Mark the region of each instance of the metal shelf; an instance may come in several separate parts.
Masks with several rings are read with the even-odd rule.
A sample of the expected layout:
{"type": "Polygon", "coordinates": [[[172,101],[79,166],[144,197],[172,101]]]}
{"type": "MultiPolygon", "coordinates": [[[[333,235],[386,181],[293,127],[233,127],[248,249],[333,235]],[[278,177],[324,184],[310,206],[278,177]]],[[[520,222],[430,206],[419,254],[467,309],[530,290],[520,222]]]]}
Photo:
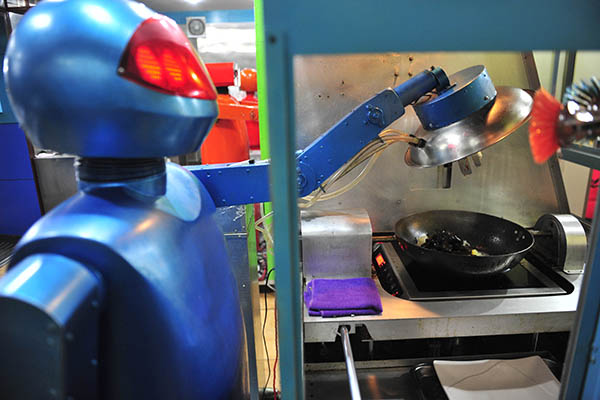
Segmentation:
{"type": "Polygon", "coordinates": [[[564,160],[571,162],[594,169],[600,170],[600,149],[594,148],[588,146],[576,145],[572,145],[562,149],[559,157],[564,160]]]}

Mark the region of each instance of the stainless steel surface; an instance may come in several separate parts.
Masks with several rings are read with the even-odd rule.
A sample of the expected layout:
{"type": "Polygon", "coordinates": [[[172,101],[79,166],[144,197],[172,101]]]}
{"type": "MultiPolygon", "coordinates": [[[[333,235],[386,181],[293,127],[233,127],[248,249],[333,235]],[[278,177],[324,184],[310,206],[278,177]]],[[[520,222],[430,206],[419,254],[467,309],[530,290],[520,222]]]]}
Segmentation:
{"type": "Polygon", "coordinates": [[[460,160],[470,155],[478,152],[496,143],[505,138],[525,123],[529,118],[533,102],[532,95],[524,90],[516,88],[496,86],[497,95],[491,108],[485,107],[481,110],[462,120],[445,127],[434,130],[426,130],[421,127],[416,131],[415,135],[426,140],[426,145],[422,148],[410,145],[405,155],[405,161],[409,166],[418,167],[430,167],[460,160]]]}
{"type": "MultiPolygon", "coordinates": [[[[380,362],[372,366],[358,369],[358,380],[365,393],[365,398],[372,399],[385,399],[422,400],[417,389],[415,380],[410,373],[411,366],[382,366],[380,362]]],[[[345,371],[338,369],[344,365],[335,365],[327,362],[328,371],[320,368],[311,368],[312,366],[321,367],[321,365],[304,365],[307,369],[305,374],[306,388],[306,399],[348,400],[350,396],[345,371]]]]}
{"type": "Polygon", "coordinates": [[[568,214],[548,214],[541,217],[534,227],[538,230],[552,232],[552,240],[559,241],[556,245],[556,250],[558,254],[559,262],[562,261],[562,265],[556,265],[562,268],[565,273],[572,274],[577,274],[582,273],[585,267],[587,252],[587,235],[581,223],[575,216],[568,214]]]}
{"type": "Polygon", "coordinates": [[[419,290],[407,270],[391,243],[384,243],[383,248],[404,292],[409,299],[421,301],[428,300],[445,300],[496,298],[502,298],[526,296],[536,296],[563,295],[567,293],[566,291],[549,278],[535,266],[525,260],[520,262],[522,266],[546,286],[541,288],[520,288],[473,290],[460,290],[446,291],[426,292],[419,290]]]}
{"type": "Polygon", "coordinates": [[[372,231],[369,216],[365,209],[327,211],[311,210],[301,210],[302,258],[304,275],[307,279],[318,278],[336,278],[369,277],[371,273],[372,231]]]}
{"type": "Polygon", "coordinates": [[[437,188],[442,189],[448,189],[451,187],[452,177],[452,163],[441,166],[438,166],[437,169],[438,174],[437,177],[437,188]]]}
{"type": "MultiPolygon", "coordinates": [[[[504,140],[483,152],[484,160],[481,167],[468,176],[462,176],[456,168],[450,189],[437,188],[437,168],[416,169],[405,166],[403,159],[407,146],[398,143],[386,150],[363,181],[349,192],[334,199],[318,203],[313,208],[323,210],[346,208],[367,208],[375,232],[392,231],[396,221],[409,214],[435,209],[459,209],[486,213],[505,218],[524,226],[532,226],[539,217],[546,213],[556,213],[560,209],[549,165],[538,165],[533,162],[529,149],[527,129],[523,126],[504,140]]],[[[302,149],[368,97],[386,87],[394,86],[409,78],[408,73],[415,74],[434,65],[440,65],[449,73],[477,64],[484,64],[496,85],[529,88],[528,75],[536,74],[533,64],[524,62],[522,53],[476,52],[454,53],[399,53],[356,55],[327,55],[295,56],[294,64],[295,93],[298,149],[302,149]]],[[[405,115],[390,127],[413,134],[420,125],[410,106],[405,115]]],[[[349,174],[339,184],[349,183],[357,174],[349,174]]]]}
{"type": "MultiPolygon", "coordinates": [[[[215,218],[225,237],[225,242],[231,267],[237,282],[241,308],[244,321],[246,337],[246,349],[248,361],[245,391],[244,395],[254,400],[258,399],[259,394],[258,389],[259,381],[264,382],[266,378],[263,374],[263,368],[257,368],[257,354],[262,354],[263,348],[261,337],[261,331],[258,279],[257,274],[257,264],[249,262],[246,223],[246,206],[232,206],[230,207],[217,208],[215,218]]],[[[213,273],[216,285],[219,281],[219,265],[216,259],[213,273]]]]}
{"type": "MultiPolygon", "coordinates": [[[[366,361],[356,361],[355,365],[359,383],[362,388],[366,398],[372,399],[417,400],[423,400],[422,392],[419,387],[420,384],[411,373],[411,369],[419,365],[431,365],[434,360],[470,360],[508,358],[513,359],[537,355],[548,358],[549,352],[533,352],[504,353],[496,354],[483,354],[472,356],[438,357],[366,361]]],[[[326,363],[305,363],[306,392],[308,398],[333,400],[338,399],[348,399],[350,394],[348,388],[344,362],[330,362],[326,363]]]]}
{"type": "Polygon", "coordinates": [[[77,192],[77,182],[76,184],[74,165],[75,157],[63,155],[49,155],[44,154],[36,156],[33,160],[36,172],[44,212],[47,212],[77,192]]]}
{"type": "Polygon", "coordinates": [[[396,340],[418,338],[452,337],[569,331],[573,324],[583,275],[568,275],[559,271],[558,274],[574,286],[574,291],[568,295],[461,300],[430,301],[422,302],[393,297],[379,287],[383,310],[379,316],[347,317],[332,319],[326,319],[319,317],[309,317],[305,308],[304,317],[304,342],[334,342],[340,326],[345,325],[353,329],[361,325],[365,326],[373,340],[396,340]]]}
{"type": "MultiPolygon", "coordinates": [[[[561,170],[556,155],[553,155],[547,162],[552,180],[556,198],[558,203],[558,212],[562,214],[570,213],[568,201],[561,170]]],[[[522,52],[522,57],[525,68],[529,88],[535,90],[539,89],[541,87],[534,56],[532,51],[522,52]]],[[[553,69],[553,74],[555,74],[552,82],[553,88],[551,93],[555,95],[556,82],[556,78],[558,71],[558,66],[559,52],[555,52],[555,63],[553,69]]]]}
{"type": "Polygon", "coordinates": [[[341,338],[345,360],[351,395],[351,399],[356,400],[360,400],[361,398],[360,389],[358,384],[358,380],[355,367],[349,335],[348,328],[343,325],[340,329],[341,338]]]}

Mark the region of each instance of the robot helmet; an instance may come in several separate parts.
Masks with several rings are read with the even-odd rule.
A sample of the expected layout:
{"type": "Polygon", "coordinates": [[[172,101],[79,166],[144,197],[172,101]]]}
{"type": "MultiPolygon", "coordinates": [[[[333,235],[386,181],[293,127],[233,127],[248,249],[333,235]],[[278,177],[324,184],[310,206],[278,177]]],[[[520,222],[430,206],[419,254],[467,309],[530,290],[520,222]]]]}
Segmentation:
{"type": "Polygon", "coordinates": [[[18,120],[33,144],[38,147],[86,157],[121,158],[140,158],[179,155],[197,150],[216,119],[218,113],[215,88],[202,62],[183,33],[174,21],[151,10],[142,4],[124,0],[45,0],[27,12],[10,38],[4,61],[4,75],[12,107],[18,120]]]}

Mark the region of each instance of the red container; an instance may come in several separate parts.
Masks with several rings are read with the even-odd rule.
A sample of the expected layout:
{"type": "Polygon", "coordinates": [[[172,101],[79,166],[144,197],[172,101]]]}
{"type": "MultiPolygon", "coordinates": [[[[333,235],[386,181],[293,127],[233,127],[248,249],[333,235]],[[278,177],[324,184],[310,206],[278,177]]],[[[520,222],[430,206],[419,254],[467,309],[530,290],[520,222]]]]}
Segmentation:
{"type": "MultiPolygon", "coordinates": [[[[203,164],[213,164],[243,161],[249,159],[249,146],[248,135],[245,121],[238,118],[227,119],[221,118],[221,112],[227,105],[239,105],[240,103],[234,98],[228,94],[220,93],[217,97],[217,101],[220,111],[220,116],[206,138],[201,147],[201,160],[203,164]]],[[[209,63],[205,65],[216,87],[225,88],[235,84],[236,71],[234,63],[209,63]]]]}

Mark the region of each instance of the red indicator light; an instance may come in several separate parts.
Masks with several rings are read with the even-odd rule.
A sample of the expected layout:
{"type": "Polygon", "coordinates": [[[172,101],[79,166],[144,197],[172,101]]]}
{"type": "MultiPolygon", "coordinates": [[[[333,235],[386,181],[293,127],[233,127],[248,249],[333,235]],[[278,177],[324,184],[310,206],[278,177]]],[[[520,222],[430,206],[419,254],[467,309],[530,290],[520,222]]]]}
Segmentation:
{"type": "Polygon", "coordinates": [[[143,79],[149,82],[157,83],[162,81],[162,71],[159,63],[156,57],[148,47],[144,46],[140,46],[137,50],[135,56],[136,65],[141,74],[143,79]]]}
{"type": "Polygon", "coordinates": [[[217,98],[216,90],[203,63],[199,58],[186,37],[174,21],[164,16],[157,15],[144,21],[137,29],[131,38],[122,57],[118,71],[120,75],[132,81],[155,90],[168,94],[200,99],[213,100],[217,98]]]}
{"type": "Polygon", "coordinates": [[[383,254],[378,254],[375,259],[379,267],[380,267],[386,264],[385,260],[382,255],[383,254]]]}
{"type": "Polygon", "coordinates": [[[164,68],[167,73],[167,78],[170,84],[175,85],[183,81],[183,72],[181,66],[177,61],[173,53],[167,50],[163,53],[162,58],[164,68]]]}

